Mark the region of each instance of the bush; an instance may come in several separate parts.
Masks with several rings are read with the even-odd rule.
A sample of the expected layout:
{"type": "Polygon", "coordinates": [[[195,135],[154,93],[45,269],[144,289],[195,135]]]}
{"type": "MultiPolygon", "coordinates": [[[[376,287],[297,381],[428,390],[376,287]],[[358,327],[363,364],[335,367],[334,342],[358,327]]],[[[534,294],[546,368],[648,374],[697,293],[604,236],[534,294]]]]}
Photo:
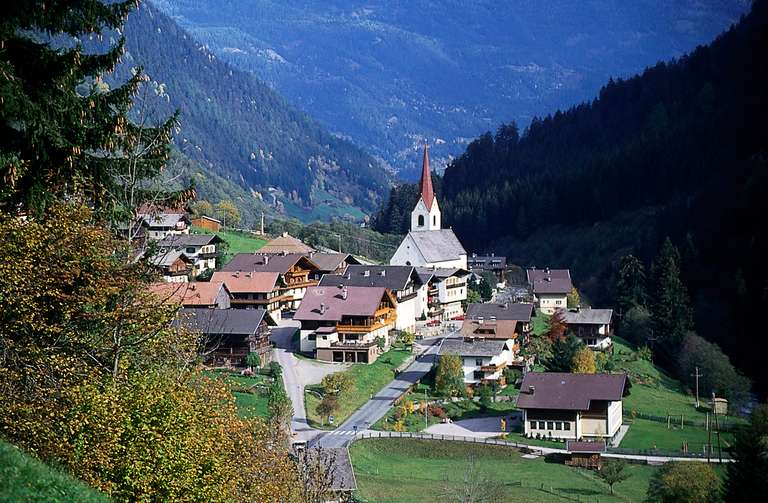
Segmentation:
{"type": "Polygon", "coordinates": [[[694,333],[689,333],[684,340],[678,357],[679,363],[680,377],[692,390],[695,385],[695,379],[693,375],[697,366],[702,376],[699,381],[699,388],[701,396],[708,396],[713,392],[719,396],[724,396],[729,400],[732,409],[747,400],[750,389],[750,381],[735,369],[728,358],[717,345],[709,342],[694,333]]]}
{"type": "Polygon", "coordinates": [[[516,384],[518,380],[522,378],[522,370],[515,368],[509,368],[509,367],[504,370],[504,375],[506,380],[508,384],[516,384]]]}
{"type": "Polygon", "coordinates": [[[720,500],[720,482],[711,465],[699,462],[668,462],[658,469],[651,480],[648,488],[647,501],[655,503],[713,503],[720,500]]]}
{"type": "Polygon", "coordinates": [[[277,362],[276,361],[272,361],[269,365],[270,374],[276,379],[277,379],[281,378],[282,374],[282,369],[281,365],[277,362]]]}
{"type": "Polygon", "coordinates": [[[446,413],[444,409],[436,405],[429,405],[428,410],[428,414],[434,417],[436,417],[442,420],[446,418],[446,413]]]}
{"type": "Polygon", "coordinates": [[[647,344],[648,339],[651,335],[651,317],[649,312],[645,307],[637,306],[630,309],[625,315],[619,328],[619,334],[624,338],[639,346],[647,344]]]}

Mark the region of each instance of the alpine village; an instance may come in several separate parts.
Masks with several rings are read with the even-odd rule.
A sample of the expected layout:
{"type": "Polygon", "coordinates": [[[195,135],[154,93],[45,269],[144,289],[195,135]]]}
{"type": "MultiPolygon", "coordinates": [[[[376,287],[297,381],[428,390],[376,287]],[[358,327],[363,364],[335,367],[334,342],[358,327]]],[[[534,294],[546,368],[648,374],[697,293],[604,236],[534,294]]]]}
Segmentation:
{"type": "Polygon", "coordinates": [[[768,494],[768,347],[761,318],[768,312],[768,0],[596,2],[446,1],[6,0],[0,8],[0,502],[457,502],[763,502],[768,494]]]}

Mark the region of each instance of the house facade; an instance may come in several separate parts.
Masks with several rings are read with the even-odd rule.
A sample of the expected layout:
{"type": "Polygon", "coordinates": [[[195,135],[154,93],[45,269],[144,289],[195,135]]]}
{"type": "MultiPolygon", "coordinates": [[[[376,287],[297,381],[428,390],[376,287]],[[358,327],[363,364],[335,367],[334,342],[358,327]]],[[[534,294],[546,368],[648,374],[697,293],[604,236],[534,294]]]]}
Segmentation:
{"type": "Polygon", "coordinates": [[[162,239],[158,243],[158,247],[161,252],[165,252],[173,250],[182,251],[192,262],[192,268],[191,275],[197,276],[207,271],[213,271],[216,267],[217,253],[216,246],[223,241],[216,235],[196,234],[171,234],[162,239]]]}
{"type": "Polygon", "coordinates": [[[440,355],[452,354],[457,355],[461,358],[465,384],[472,386],[481,385],[488,385],[505,386],[504,370],[514,361],[516,351],[513,339],[503,340],[497,340],[477,338],[454,339],[450,338],[444,341],[440,351],[440,355]]]}
{"type": "Polygon", "coordinates": [[[192,265],[192,260],[187,257],[182,251],[172,250],[171,251],[156,253],[149,258],[148,262],[162,275],[163,281],[171,283],[181,283],[189,281],[189,275],[192,265]]]}
{"type": "Polygon", "coordinates": [[[301,321],[300,338],[300,350],[305,353],[313,353],[318,360],[332,362],[371,363],[377,360],[380,350],[377,339],[382,338],[385,350],[389,345],[389,333],[395,326],[397,316],[396,307],[397,302],[394,296],[388,289],[381,287],[356,287],[338,286],[322,287],[318,286],[309,288],[293,319],[301,321]]]}
{"type": "Polygon", "coordinates": [[[528,372],[524,377],[516,406],[523,411],[524,432],[525,436],[535,436],[575,440],[593,438],[611,439],[616,435],[622,423],[622,399],[628,388],[627,374],[589,374],[528,372]]]}
{"type": "Polygon", "coordinates": [[[169,235],[176,235],[189,234],[189,227],[191,222],[185,213],[141,213],[139,216],[143,225],[146,229],[145,233],[147,238],[156,240],[160,240],[169,235]]]}
{"type": "Polygon", "coordinates": [[[232,297],[231,304],[234,309],[265,309],[275,322],[279,323],[282,318],[282,304],[283,298],[280,291],[280,275],[276,272],[228,272],[218,271],[213,274],[211,282],[220,282],[226,285],[232,297]]]}
{"type": "Polygon", "coordinates": [[[519,337],[527,338],[531,332],[532,328],[532,319],[535,315],[535,311],[532,304],[528,303],[474,303],[467,306],[466,314],[464,324],[476,325],[482,322],[506,321],[514,324],[514,333],[519,337]]]}
{"type": "Polygon", "coordinates": [[[527,270],[527,279],[534,297],[534,301],[541,311],[547,314],[552,314],[558,309],[567,309],[567,296],[573,288],[569,270],[567,269],[537,269],[533,268],[527,270]]]}
{"type": "Polygon", "coordinates": [[[568,309],[564,314],[564,319],[569,331],[581,339],[589,348],[600,350],[608,350],[612,345],[612,330],[611,326],[613,313],[612,309],[597,309],[576,307],[578,308],[568,309]]]}
{"type": "Polygon", "coordinates": [[[480,276],[485,272],[491,272],[496,278],[498,283],[504,283],[506,279],[507,264],[506,257],[493,254],[484,256],[473,253],[467,259],[467,264],[469,271],[480,276]]]}
{"type": "Polygon", "coordinates": [[[427,286],[427,317],[431,319],[450,320],[459,318],[464,314],[463,303],[467,298],[469,270],[455,268],[428,268],[418,267],[417,272],[423,276],[430,276],[427,286]]]}

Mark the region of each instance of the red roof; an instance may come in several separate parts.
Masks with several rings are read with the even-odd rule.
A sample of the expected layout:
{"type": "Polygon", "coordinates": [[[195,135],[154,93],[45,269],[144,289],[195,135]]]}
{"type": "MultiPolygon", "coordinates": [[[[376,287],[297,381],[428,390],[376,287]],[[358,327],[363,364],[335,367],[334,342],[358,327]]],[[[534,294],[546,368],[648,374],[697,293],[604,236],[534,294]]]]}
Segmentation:
{"type": "Polygon", "coordinates": [[[219,281],[211,281],[209,282],[158,283],[150,285],[150,290],[160,298],[164,303],[180,304],[184,306],[210,306],[216,304],[216,300],[220,290],[224,287],[223,283],[219,281]]]}
{"type": "Polygon", "coordinates": [[[233,293],[268,293],[274,290],[279,276],[278,272],[232,272],[216,271],[210,280],[222,282],[226,285],[229,291],[233,293]]]}
{"type": "Polygon", "coordinates": [[[373,316],[386,295],[392,300],[391,296],[386,288],[380,287],[311,287],[307,290],[293,319],[300,321],[320,320],[327,321],[340,321],[343,316],[373,316]]]}
{"type": "Polygon", "coordinates": [[[422,173],[420,183],[420,189],[421,197],[425,204],[428,210],[431,210],[432,203],[435,197],[431,177],[429,158],[428,149],[428,145],[424,145],[422,173]]]}

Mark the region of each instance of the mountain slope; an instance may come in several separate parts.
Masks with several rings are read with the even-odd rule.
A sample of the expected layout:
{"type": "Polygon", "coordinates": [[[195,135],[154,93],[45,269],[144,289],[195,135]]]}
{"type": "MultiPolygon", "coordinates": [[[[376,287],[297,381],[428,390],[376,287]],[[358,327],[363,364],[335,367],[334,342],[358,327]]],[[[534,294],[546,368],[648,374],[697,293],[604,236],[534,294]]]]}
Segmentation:
{"type": "Polygon", "coordinates": [[[499,1],[495,0],[369,0],[285,1],[266,0],[152,0],[221,57],[246,70],[253,71],[298,106],[332,129],[356,141],[415,179],[418,173],[418,151],[425,138],[436,144],[432,150],[434,165],[439,166],[452,154],[460,153],[471,138],[501,122],[513,119],[526,125],[534,116],[572,105],[595,94],[609,76],[629,75],[662,59],[677,56],[714,37],[748,9],[748,0],[680,0],[676,2],[604,0],[499,1]]]}
{"type": "Polygon", "coordinates": [[[336,204],[336,214],[361,215],[359,208],[367,211],[376,206],[388,182],[378,163],[361,149],[334,136],[307,116],[294,108],[252,75],[237,69],[218,59],[165,15],[144,2],[129,18],[125,28],[127,51],[120,71],[124,75],[130,67],[142,65],[152,80],[163,85],[161,99],[154,102],[156,114],[168,114],[180,108],[182,127],[175,140],[184,155],[198,162],[207,170],[259,195],[271,204],[273,197],[301,214],[325,204],[336,204]]]}

